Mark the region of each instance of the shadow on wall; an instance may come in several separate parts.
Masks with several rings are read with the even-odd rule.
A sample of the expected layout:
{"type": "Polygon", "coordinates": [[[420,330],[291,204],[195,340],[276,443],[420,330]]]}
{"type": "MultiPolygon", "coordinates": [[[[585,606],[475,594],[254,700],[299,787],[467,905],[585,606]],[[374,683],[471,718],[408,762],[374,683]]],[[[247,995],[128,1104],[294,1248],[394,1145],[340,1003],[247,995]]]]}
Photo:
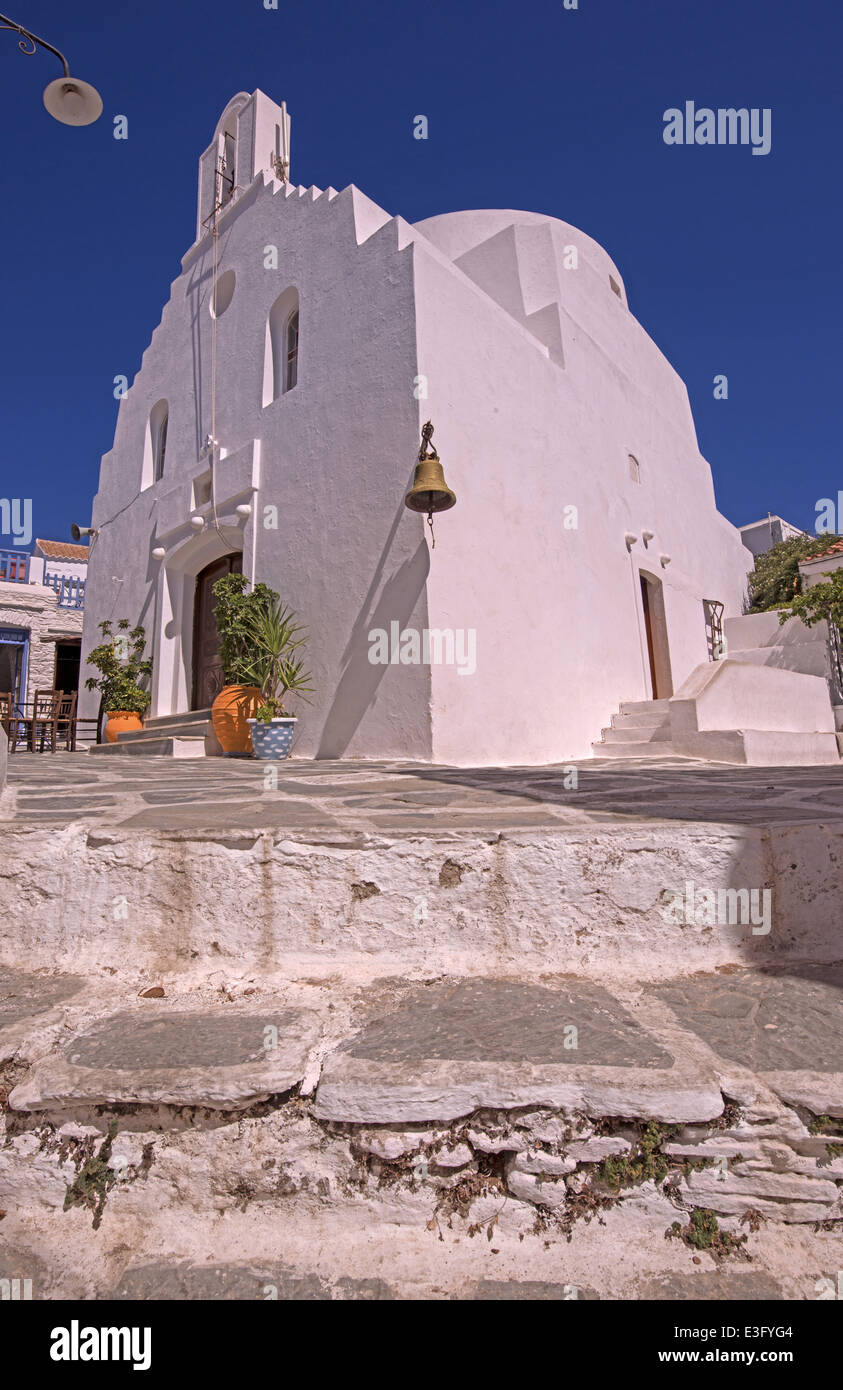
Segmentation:
{"type": "Polygon", "coordinates": [[[403,628],[410,618],[424,588],[430,565],[429,551],[423,538],[412,557],[404,562],[386,582],[374,610],[371,605],[381,583],[384,570],[404,511],[403,500],[397,512],[342,658],[345,667],[324,724],[316,758],[321,759],[339,758],[343,755],[363,717],[373,702],[378,687],[388,667],[372,664],[368,658],[369,646],[366,634],[375,626],[389,630],[389,621],[398,621],[403,628]]]}
{"type": "MultiPolygon", "coordinates": [[[[557,926],[561,932],[582,928],[589,913],[578,911],[577,882],[584,900],[593,898],[595,877],[602,877],[600,891],[613,898],[613,881],[624,905],[632,904],[636,929],[647,933],[648,917],[656,936],[675,932],[677,978],[698,970],[731,973],[746,967],[774,976],[809,981],[817,1000],[806,1002],[804,1026],[813,1041],[804,1041],[794,1023],[771,1005],[762,1028],[781,1031],[775,1037],[781,1056],[798,1053],[804,1042],[804,1067],[824,1051],[824,1030],[833,1031],[839,1043],[835,1054],[843,1071],[843,937],[838,878],[843,836],[843,782],[833,767],[715,767],[591,769],[578,762],[578,786],[565,785],[571,765],[555,768],[417,768],[412,775],[421,782],[467,788],[583,812],[599,834],[606,820],[656,838],[644,847],[620,848],[617,864],[596,869],[588,839],[569,835],[576,822],[564,825],[554,872],[567,863],[569,870],[549,886],[558,901],[557,926]],[[665,822],[682,823],[695,831],[688,837],[666,839],[665,822]],[[705,835],[704,824],[716,826],[716,834],[705,835]]],[[[729,1025],[732,1008],[748,1027],[757,1010],[757,997],[750,991],[738,1006],[714,996],[705,1006],[712,1031],[729,1025]]],[[[775,1050],[759,1023],[752,1036],[772,1054],[775,1050]]],[[[698,1001],[688,1005],[690,1012],[704,1005],[698,1001]]]]}

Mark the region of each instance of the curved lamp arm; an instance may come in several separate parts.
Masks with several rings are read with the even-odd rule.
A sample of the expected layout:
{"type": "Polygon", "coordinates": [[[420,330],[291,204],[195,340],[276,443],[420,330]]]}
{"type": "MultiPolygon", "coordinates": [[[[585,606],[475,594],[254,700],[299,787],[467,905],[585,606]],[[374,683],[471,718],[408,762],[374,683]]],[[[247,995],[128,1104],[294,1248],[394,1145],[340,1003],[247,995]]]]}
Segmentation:
{"type": "Polygon", "coordinates": [[[0,13],[0,29],[8,29],[14,31],[22,36],[18,43],[19,50],[27,56],[33,56],[36,52],[39,45],[57,56],[62,63],[65,77],[70,77],[69,65],[63,54],[56,48],[25,29],[21,25],[0,13]],[[32,44],[31,48],[27,46],[27,41],[32,44]]]}

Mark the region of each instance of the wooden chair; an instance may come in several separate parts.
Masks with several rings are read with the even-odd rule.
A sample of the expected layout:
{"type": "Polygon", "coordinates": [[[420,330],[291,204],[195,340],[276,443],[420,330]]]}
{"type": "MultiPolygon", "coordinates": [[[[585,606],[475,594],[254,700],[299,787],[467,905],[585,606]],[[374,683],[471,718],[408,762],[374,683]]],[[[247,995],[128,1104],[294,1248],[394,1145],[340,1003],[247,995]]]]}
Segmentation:
{"type": "Polygon", "coordinates": [[[13,706],[13,692],[0,692],[0,725],[6,733],[7,737],[11,741],[11,722],[14,711],[13,706]]]}
{"type": "Polygon", "coordinates": [[[76,709],[78,696],[76,691],[67,693],[61,692],[55,721],[56,733],[57,738],[61,737],[63,732],[65,739],[65,747],[67,751],[75,751],[76,745],[76,709]]]}
{"type": "Polygon", "coordinates": [[[30,751],[34,753],[36,740],[40,731],[40,747],[39,751],[43,751],[45,734],[49,728],[52,753],[56,751],[56,725],[59,706],[62,692],[55,690],[35,691],[32,714],[15,720],[10,747],[10,751],[14,752],[18,741],[25,737],[30,751]]]}

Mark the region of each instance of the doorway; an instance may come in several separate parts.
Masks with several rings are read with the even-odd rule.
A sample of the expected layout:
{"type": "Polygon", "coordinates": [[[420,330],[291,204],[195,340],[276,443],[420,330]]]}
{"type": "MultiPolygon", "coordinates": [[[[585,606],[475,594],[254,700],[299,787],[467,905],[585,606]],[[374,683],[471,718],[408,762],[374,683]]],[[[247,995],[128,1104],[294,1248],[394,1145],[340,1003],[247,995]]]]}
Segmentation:
{"type": "Polygon", "coordinates": [[[56,652],[54,682],[54,688],[67,694],[78,692],[81,648],[81,639],[74,641],[64,641],[56,643],[56,652]]]}
{"type": "Polygon", "coordinates": [[[673,690],[662,583],[657,579],[640,571],[640,581],[652,699],[668,699],[673,694],[673,690]]]}
{"type": "Polygon", "coordinates": [[[195,580],[191,710],[208,709],[224,684],[219,652],[219,641],[214,614],[215,602],[212,592],[213,584],[228,573],[242,573],[242,552],[234,552],[212,562],[199,572],[195,580]]]}
{"type": "Polygon", "coordinates": [[[23,713],[23,703],[26,697],[27,671],[27,662],[29,643],[29,629],[0,628],[0,692],[12,692],[14,706],[23,713]]]}

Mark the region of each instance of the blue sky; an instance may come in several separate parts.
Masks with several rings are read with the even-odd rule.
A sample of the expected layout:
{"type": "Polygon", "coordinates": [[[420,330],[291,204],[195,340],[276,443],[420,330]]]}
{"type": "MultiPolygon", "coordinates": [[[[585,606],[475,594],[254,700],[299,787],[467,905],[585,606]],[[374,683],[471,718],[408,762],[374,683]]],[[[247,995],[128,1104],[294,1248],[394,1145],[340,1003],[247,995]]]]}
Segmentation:
{"type": "Polygon", "coordinates": [[[450,0],[447,6],[395,0],[281,0],[275,12],[258,0],[67,4],[67,0],[4,0],[4,11],[66,53],[72,73],[93,83],[104,97],[104,116],[90,128],[61,127],[42,108],[41,90],[60,70],[52,55],[22,56],[11,33],[0,32],[0,106],[9,168],[3,181],[0,496],[33,498],[35,535],[66,539],[71,521],[87,524],[101,457],[110,447],[116,415],[114,376],[133,377],[194,232],[196,165],[230,96],[259,87],[291,109],[293,180],[341,189],[352,181],[384,207],[410,221],[474,206],[538,210],[571,222],[602,242],[624,274],[630,307],[688,384],[702,451],[712,464],[720,509],[737,525],[773,512],[813,530],[816,501],[842,491],[841,176],[843,6],[839,0],[713,0],[581,0],[574,11],[558,0],[450,0]],[[772,108],[772,152],[754,157],[748,147],[668,147],[663,140],[663,112],[690,99],[699,106],[772,108]],[[429,140],[412,139],[412,119],[427,114],[429,140]],[[729,400],[714,400],[713,377],[728,375],[729,400]],[[113,139],[113,117],[127,116],[129,140],[113,139]]]}

